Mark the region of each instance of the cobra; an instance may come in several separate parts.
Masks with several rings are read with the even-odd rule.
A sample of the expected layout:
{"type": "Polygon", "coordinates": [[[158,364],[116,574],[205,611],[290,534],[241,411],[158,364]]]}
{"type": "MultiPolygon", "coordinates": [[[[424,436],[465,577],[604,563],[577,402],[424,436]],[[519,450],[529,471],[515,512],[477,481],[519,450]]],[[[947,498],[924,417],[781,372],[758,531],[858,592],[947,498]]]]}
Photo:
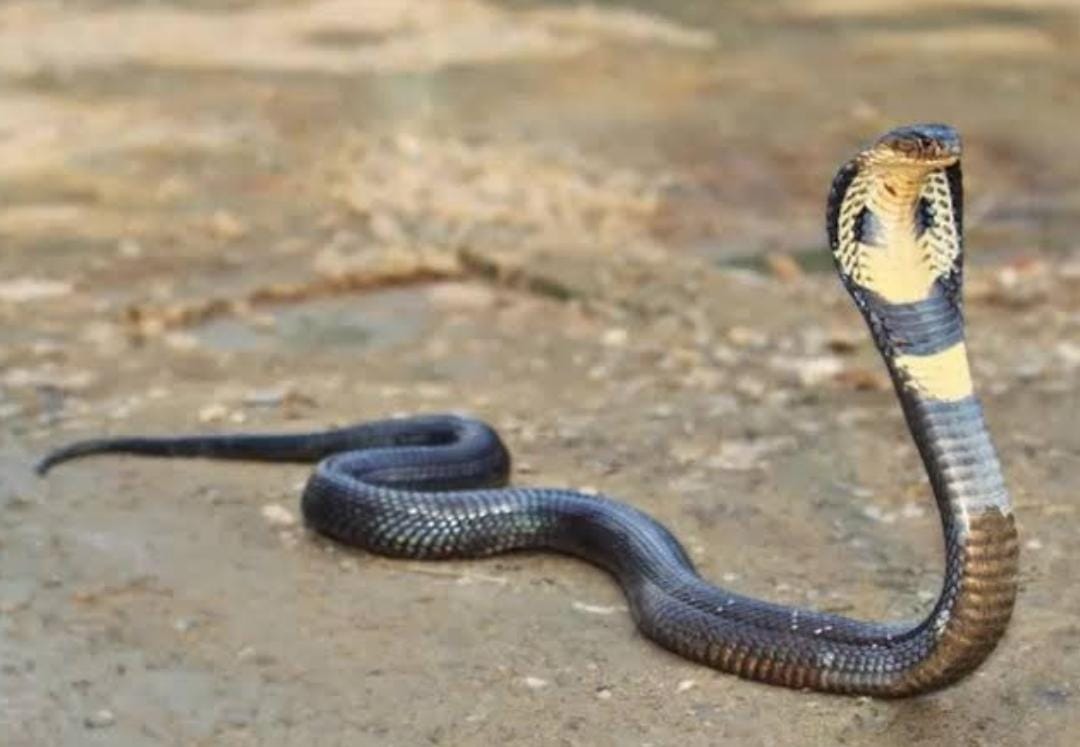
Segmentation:
{"type": "Polygon", "coordinates": [[[304,518],[312,528],[339,541],[389,556],[430,559],[481,557],[514,550],[541,549],[574,555],[608,570],[624,589],[633,618],[646,637],[682,656],[749,679],[796,688],[886,697],[909,696],[937,689],[961,679],[985,661],[1007,628],[1017,591],[1018,542],[1009,497],[969,371],[962,314],[962,195],[959,136],[946,125],[917,125],[892,130],[854,156],[837,173],[827,202],[827,230],[840,279],[864,316],[889,373],[940,511],[944,540],[945,569],[941,592],[925,619],[908,624],[871,622],[758,600],[710,584],[699,576],[686,552],[668,530],[641,511],[610,498],[566,490],[507,486],[511,458],[495,431],[477,420],[449,415],[421,416],[371,422],[324,432],[275,435],[244,434],[107,438],[78,442],[52,452],[37,465],[41,473],[74,457],[113,452],[145,455],[281,461],[318,461],[301,497],[304,518]]]}

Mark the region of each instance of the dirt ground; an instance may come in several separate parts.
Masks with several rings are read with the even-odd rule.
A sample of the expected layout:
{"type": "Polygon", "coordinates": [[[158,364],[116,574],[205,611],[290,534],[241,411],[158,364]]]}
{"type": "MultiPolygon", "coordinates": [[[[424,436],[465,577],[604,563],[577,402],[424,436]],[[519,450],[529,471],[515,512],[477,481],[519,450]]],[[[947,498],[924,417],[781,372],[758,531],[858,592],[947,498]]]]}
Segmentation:
{"type": "Polygon", "coordinates": [[[1080,721],[1080,591],[1074,581],[1080,454],[1080,178],[1075,122],[1080,121],[1080,16],[1074,3],[799,0],[765,2],[465,0],[9,0],[0,5],[0,741],[5,745],[296,745],[1076,745],[1080,721]],[[328,544],[298,524],[297,498],[308,468],[115,458],[74,463],[41,482],[29,470],[35,456],[69,439],[104,433],[309,429],[411,411],[469,411],[497,425],[515,452],[518,482],[595,488],[643,507],[673,528],[708,577],[744,593],[867,617],[901,619],[921,615],[939,589],[940,531],[924,477],[877,357],[824,252],[823,200],[835,167],[864,140],[899,122],[950,121],[966,136],[969,349],[1022,527],[1022,586],[1013,626],[996,655],[972,677],[946,692],[900,703],[826,696],[753,684],[680,660],[638,635],[617,589],[601,572],[566,558],[521,554],[481,562],[429,564],[386,560],[328,544]]]}

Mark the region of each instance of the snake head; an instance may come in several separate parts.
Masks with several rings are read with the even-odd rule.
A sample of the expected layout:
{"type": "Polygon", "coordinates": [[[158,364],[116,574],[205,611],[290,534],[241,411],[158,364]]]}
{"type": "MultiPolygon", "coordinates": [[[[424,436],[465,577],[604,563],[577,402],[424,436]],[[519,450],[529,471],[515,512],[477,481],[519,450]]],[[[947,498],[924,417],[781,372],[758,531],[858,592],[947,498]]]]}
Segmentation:
{"type": "Polygon", "coordinates": [[[946,124],[918,124],[895,128],[878,138],[872,145],[861,152],[858,157],[867,165],[874,165],[884,168],[909,168],[917,170],[930,170],[948,167],[958,162],[961,155],[961,140],[955,129],[946,124]]]}

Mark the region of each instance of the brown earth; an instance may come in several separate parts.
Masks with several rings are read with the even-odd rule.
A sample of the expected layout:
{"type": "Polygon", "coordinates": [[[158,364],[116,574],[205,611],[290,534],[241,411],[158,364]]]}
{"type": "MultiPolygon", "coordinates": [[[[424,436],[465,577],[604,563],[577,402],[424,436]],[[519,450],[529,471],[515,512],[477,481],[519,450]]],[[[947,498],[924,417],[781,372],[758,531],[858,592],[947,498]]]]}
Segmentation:
{"type": "Polygon", "coordinates": [[[3,745],[565,744],[570,745],[1074,745],[1080,722],[1080,592],[1072,581],[1080,458],[1080,182],[1077,155],[1080,16],[1072,2],[614,2],[274,0],[18,0],[0,5],[0,732],[3,745]],[[966,135],[970,342],[976,377],[1012,488],[1022,532],[1022,589],[1011,633],[984,668],[950,691],[899,703],[783,691],[713,672],[661,651],[636,633],[619,592],[602,573],[569,559],[531,554],[443,565],[388,561],[328,544],[300,528],[295,505],[306,468],[114,459],[73,464],[38,482],[29,466],[49,446],[97,433],[301,429],[407,412],[465,410],[488,419],[507,435],[523,483],[591,487],[636,503],[669,524],[710,578],[745,593],[868,617],[910,618],[924,611],[939,587],[940,532],[921,470],[872,345],[831,272],[823,246],[822,201],[835,166],[861,142],[898,122],[948,120],[966,135]]]}

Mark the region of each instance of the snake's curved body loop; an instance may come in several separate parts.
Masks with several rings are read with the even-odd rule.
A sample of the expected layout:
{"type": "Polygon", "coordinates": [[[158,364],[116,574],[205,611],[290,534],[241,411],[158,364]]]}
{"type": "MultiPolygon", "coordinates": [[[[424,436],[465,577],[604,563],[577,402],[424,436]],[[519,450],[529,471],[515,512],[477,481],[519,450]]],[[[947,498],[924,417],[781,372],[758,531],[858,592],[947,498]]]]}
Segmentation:
{"type": "Polygon", "coordinates": [[[865,317],[889,371],[937,501],[945,539],[945,575],[940,596],[925,620],[909,625],[874,623],[761,601],[719,588],[700,578],[679,542],[655,520],[622,502],[567,490],[506,487],[510,458],[497,434],[482,422],[455,416],[425,416],[374,422],[324,433],[103,439],[76,443],[50,454],[38,467],[42,472],[67,459],[104,452],[280,461],[319,461],[303,493],[303,515],[313,528],[338,540],[387,555],[415,558],[479,557],[518,549],[546,549],[575,555],[610,571],[625,591],[634,618],[645,635],[678,654],[740,676],[789,687],[878,696],[908,696],[948,685],[976,668],[993,649],[1007,627],[1016,594],[1017,538],[1007,492],[968,370],[960,302],[962,212],[958,136],[943,124],[894,129],[843,166],[835,179],[828,204],[828,232],[840,276],[865,317]]]}

